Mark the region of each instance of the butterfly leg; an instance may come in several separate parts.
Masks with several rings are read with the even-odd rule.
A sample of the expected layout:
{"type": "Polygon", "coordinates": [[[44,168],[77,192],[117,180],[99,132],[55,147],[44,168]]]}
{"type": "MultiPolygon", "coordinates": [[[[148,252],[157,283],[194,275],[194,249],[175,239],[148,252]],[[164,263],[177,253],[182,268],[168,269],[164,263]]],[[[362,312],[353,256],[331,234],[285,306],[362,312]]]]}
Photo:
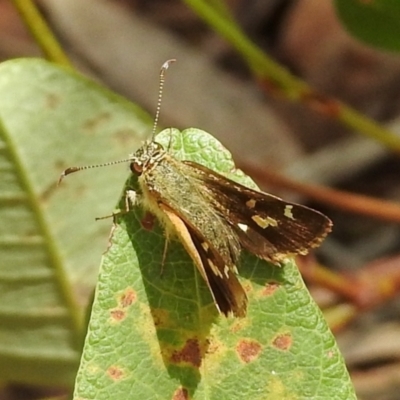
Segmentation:
{"type": "Polygon", "coordinates": [[[166,232],[165,242],[163,252],[161,266],[160,276],[162,276],[164,271],[164,267],[166,260],[168,248],[168,244],[169,240],[168,236],[168,232],[166,232]]]}
{"type": "Polygon", "coordinates": [[[131,208],[131,206],[135,206],[139,201],[138,199],[139,197],[137,193],[135,191],[131,190],[127,190],[125,193],[125,199],[124,197],[125,205],[125,209],[121,209],[117,210],[111,214],[101,217],[96,217],[95,221],[109,218],[113,218],[115,224],[115,220],[117,216],[123,215],[129,212],[131,208]]]}
{"type": "Polygon", "coordinates": [[[106,250],[105,249],[104,254],[107,253],[110,248],[112,244],[112,238],[115,230],[117,226],[116,217],[125,214],[130,211],[129,205],[130,201],[134,206],[138,198],[137,197],[136,192],[132,191],[127,191],[125,194],[125,209],[123,210],[118,210],[109,215],[101,217],[97,217],[95,221],[109,218],[113,217],[113,224],[108,238],[108,242],[106,250]]]}

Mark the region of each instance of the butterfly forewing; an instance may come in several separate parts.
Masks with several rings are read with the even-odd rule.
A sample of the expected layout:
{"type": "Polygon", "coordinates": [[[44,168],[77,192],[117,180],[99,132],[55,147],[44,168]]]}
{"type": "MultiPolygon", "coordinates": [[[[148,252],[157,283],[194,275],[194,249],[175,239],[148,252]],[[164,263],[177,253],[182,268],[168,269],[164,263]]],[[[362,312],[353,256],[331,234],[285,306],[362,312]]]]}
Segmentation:
{"type": "Polygon", "coordinates": [[[238,236],[241,246],[259,257],[276,263],[288,256],[298,254],[305,254],[310,248],[317,247],[331,229],[331,220],[317,211],[298,204],[286,202],[277,197],[250,189],[219,174],[203,166],[186,160],[184,163],[191,166],[198,180],[203,182],[203,186],[216,208],[225,215],[225,219],[238,236]]]}

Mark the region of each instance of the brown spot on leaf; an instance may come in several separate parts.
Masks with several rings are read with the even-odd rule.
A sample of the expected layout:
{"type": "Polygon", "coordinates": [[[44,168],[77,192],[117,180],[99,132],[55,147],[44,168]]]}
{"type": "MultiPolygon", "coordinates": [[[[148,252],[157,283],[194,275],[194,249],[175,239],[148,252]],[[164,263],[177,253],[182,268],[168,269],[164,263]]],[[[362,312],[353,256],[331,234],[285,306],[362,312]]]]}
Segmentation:
{"type": "Polygon", "coordinates": [[[107,369],[107,373],[112,380],[117,381],[121,380],[125,375],[123,370],[117,366],[111,366],[107,369]]]}
{"type": "Polygon", "coordinates": [[[57,107],[61,102],[61,97],[58,95],[54,93],[47,93],[45,98],[46,106],[50,109],[56,109],[57,107]]]}
{"type": "Polygon", "coordinates": [[[183,363],[187,363],[197,368],[199,368],[201,364],[201,351],[198,339],[194,338],[195,339],[188,339],[182,349],[173,351],[171,358],[171,362],[178,364],[183,363]]]}
{"type": "Polygon", "coordinates": [[[290,333],[284,333],[286,334],[281,334],[275,337],[275,338],[272,343],[273,343],[273,346],[281,350],[287,351],[286,350],[290,349],[291,346],[293,341],[290,333]]]}
{"type": "Polygon", "coordinates": [[[257,359],[261,353],[262,349],[262,347],[260,343],[254,340],[248,339],[244,339],[240,341],[239,341],[236,347],[236,350],[240,359],[244,362],[249,363],[257,359]]]}
{"type": "Polygon", "coordinates": [[[189,396],[188,391],[186,388],[180,387],[174,393],[172,397],[172,400],[189,400],[189,396]]]}
{"type": "Polygon", "coordinates": [[[125,318],[126,314],[123,310],[119,309],[113,309],[115,310],[111,310],[110,315],[111,313],[111,317],[114,321],[119,322],[125,318]]]}
{"type": "Polygon", "coordinates": [[[83,128],[90,133],[92,133],[97,129],[105,122],[106,122],[111,119],[111,114],[108,112],[101,112],[103,113],[99,113],[95,118],[89,119],[84,123],[83,128]]]}
{"type": "Polygon", "coordinates": [[[270,282],[272,283],[267,283],[261,292],[262,296],[268,297],[273,295],[279,288],[279,284],[275,282],[270,282]]]}
{"type": "Polygon", "coordinates": [[[135,291],[131,288],[129,288],[121,295],[120,302],[121,307],[124,308],[129,307],[132,303],[136,301],[137,297],[137,295],[135,291]]]}
{"type": "Polygon", "coordinates": [[[129,128],[122,128],[114,132],[114,138],[115,136],[117,142],[125,148],[129,148],[133,147],[134,143],[133,138],[136,134],[135,131],[129,128]]]}

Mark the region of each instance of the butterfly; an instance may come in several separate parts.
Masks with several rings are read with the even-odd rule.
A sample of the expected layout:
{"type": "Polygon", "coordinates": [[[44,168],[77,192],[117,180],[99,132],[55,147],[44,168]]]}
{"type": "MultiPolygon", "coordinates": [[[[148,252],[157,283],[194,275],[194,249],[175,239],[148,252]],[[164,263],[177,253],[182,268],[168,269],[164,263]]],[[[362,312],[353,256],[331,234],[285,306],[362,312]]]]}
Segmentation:
{"type": "MultiPolygon", "coordinates": [[[[156,140],[155,129],[158,119],[165,71],[173,60],[169,60],[161,68],[159,100],[153,130],[153,139],[148,141],[127,159],[118,162],[129,162],[131,172],[137,176],[140,191],[136,192],[129,189],[126,194],[127,205],[139,205],[156,216],[161,222],[167,232],[167,237],[174,235],[179,239],[190,256],[208,287],[219,311],[227,316],[245,317],[247,310],[247,296],[243,287],[237,277],[239,256],[243,248],[263,260],[279,265],[285,258],[300,254],[305,254],[311,249],[319,246],[331,229],[332,223],[328,217],[317,211],[299,204],[287,202],[270,194],[251,189],[201,164],[187,160],[180,160],[156,140]]],[[[68,174],[97,166],[70,167],[62,173],[60,180],[68,174]]]]}

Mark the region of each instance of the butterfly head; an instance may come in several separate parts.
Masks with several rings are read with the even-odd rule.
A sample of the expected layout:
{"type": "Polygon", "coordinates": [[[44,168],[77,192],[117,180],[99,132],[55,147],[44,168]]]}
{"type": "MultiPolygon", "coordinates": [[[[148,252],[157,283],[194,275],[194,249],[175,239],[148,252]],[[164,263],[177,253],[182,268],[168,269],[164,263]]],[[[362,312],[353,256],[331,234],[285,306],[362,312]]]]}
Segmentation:
{"type": "Polygon", "coordinates": [[[150,169],[162,159],[166,153],[165,149],[162,145],[154,141],[147,142],[140,148],[134,153],[130,157],[130,170],[135,174],[140,176],[144,171],[150,169]]]}

